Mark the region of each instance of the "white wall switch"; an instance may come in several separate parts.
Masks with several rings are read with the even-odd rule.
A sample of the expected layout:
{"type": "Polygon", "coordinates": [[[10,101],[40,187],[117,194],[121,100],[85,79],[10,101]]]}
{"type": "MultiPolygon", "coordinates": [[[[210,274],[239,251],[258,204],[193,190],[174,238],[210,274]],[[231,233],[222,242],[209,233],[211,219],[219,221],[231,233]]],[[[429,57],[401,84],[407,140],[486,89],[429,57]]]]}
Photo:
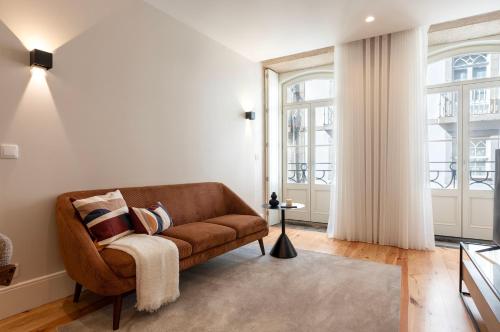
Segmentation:
{"type": "Polygon", "coordinates": [[[19,149],[18,145],[10,144],[1,144],[0,147],[0,158],[3,159],[18,159],[19,157],[19,149]]]}

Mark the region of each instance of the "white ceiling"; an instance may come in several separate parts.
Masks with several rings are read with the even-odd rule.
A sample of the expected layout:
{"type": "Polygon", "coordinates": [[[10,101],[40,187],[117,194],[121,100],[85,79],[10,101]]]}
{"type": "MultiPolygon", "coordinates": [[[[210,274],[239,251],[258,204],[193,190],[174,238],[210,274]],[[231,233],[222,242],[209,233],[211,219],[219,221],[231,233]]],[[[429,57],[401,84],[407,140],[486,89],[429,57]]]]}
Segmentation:
{"type": "Polygon", "coordinates": [[[385,33],[400,31],[421,25],[428,25],[484,13],[500,9],[500,0],[209,0],[144,0],[159,9],[239,53],[254,61],[259,61],[334,45],[338,43],[360,39],[385,33]],[[368,24],[363,21],[368,14],[376,17],[375,22],[368,24]]]}

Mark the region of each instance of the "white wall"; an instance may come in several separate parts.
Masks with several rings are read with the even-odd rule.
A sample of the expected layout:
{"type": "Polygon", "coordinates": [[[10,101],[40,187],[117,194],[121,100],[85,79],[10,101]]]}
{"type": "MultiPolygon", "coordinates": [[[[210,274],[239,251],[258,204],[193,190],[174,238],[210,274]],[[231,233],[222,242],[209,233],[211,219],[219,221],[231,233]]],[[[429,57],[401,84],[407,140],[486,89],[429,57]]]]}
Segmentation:
{"type": "Polygon", "coordinates": [[[58,194],[72,190],[207,181],[223,181],[257,209],[263,198],[263,150],[262,73],[260,65],[246,59],[141,1],[118,2],[116,11],[107,3],[106,16],[82,21],[81,15],[93,15],[99,0],[78,1],[78,6],[70,9],[60,0],[31,1],[35,7],[45,9],[27,11],[29,1],[9,2],[9,8],[0,8],[0,35],[0,143],[19,143],[21,156],[19,160],[0,160],[0,231],[10,237],[14,244],[14,261],[20,264],[19,275],[11,288],[0,288],[0,318],[69,293],[69,287],[58,252],[54,212],[55,199],[58,194]],[[39,32],[36,26],[25,21],[38,20],[51,11],[58,13],[53,17],[46,17],[48,27],[59,18],[61,25],[51,31],[46,25],[40,25],[45,37],[65,43],[54,44],[54,66],[44,78],[30,73],[26,38],[39,32]],[[257,113],[257,121],[244,120],[242,107],[251,108],[257,113]],[[72,23],[79,24],[80,30],[67,36],[72,23]],[[24,286],[37,288],[29,292],[24,286]]]}

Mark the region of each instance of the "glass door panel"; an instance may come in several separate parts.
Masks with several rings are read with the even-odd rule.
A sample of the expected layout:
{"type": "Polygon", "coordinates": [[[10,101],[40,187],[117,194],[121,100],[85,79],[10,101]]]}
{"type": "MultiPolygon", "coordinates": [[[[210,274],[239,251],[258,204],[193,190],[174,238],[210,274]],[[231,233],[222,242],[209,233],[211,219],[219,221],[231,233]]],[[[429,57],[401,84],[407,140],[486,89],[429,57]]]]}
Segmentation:
{"type": "Polygon", "coordinates": [[[484,83],[475,83],[464,85],[464,107],[467,111],[464,115],[464,143],[463,147],[465,161],[464,180],[467,184],[463,190],[463,237],[488,240],[492,238],[494,181],[495,177],[495,149],[500,148],[500,82],[486,82],[484,83]]]}
{"type": "Polygon", "coordinates": [[[429,171],[429,179],[432,192],[434,227],[436,235],[453,236],[460,236],[462,230],[461,221],[461,193],[459,189],[461,185],[461,151],[460,147],[461,141],[461,108],[460,90],[457,86],[449,88],[440,88],[429,90],[427,96],[427,128],[429,171]]]}
{"type": "Polygon", "coordinates": [[[333,137],[333,106],[330,105],[315,107],[314,110],[315,130],[314,143],[314,174],[315,184],[322,185],[327,185],[331,184],[332,173],[331,148],[333,137]]]}
{"type": "Polygon", "coordinates": [[[317,222],[328,222],[330,186],[332,179],[331,145],[333,132],[333,101],[334,85],[331,75],[316,74],[294,81],[283,86],[282,94],[283,98],[283,164],[283,199],[289,198],[296,202],[304,204],[304,208],[287,211],[287,219],[317,222]]]}
{"type": "Polygon", "coordinates": [[[295,202],[305,204],[304,209],[294,209],[294,211],[287,211],[287,219],[309,221],[310,219],[309,204],[310,198],[311,154],[310,150],[311,144],[311,136],[310,123],[311,112],[308,104],[301,103],[301,105],[285,108],[284,113],[283,122],[286,129],[283,133],[286,146],[284,150],[284,191],[282,201],[287,198],[291,199],[295,202]]]}
{"type": "Polygon", "coordinates": [[[287,111],[287,128],[288,146],[308,146],[308,108],[303,108],[301,109],[291,109],[287,111]]]}
{"type": "Polygon", "coordinates": [[[308,145],[309,147],[308,118],[308,108],[301,108],[299,109],[289,109],[286,114],[287,128],[287,182],[290,183],[304,184],[308,183],[309,158],[308,145]]]}
{"type": "Polygon", "coordinates": [[[334,109],[331,101],[329,102],[318,102],[311,105],[312,113],[312,121],[314,124],[314,132],[312,136],[312,162],[314,181],[311,181],[311,221],[324,223],[328,222],[330,199],[330,186],[333,176],[332,149],[331,144],[333,143],[334,125],[334,109]]]}
{"type": "Polygon", "coordinates": [[[474,88],[469,91],[469,112],[468,133],[469,143],[468,147],[469,153],[469,162],[468,181],[470,190],[485,190],[490,191],[494,190],[495,164],[495,149],[500,148],[499,144],[500,140],[500,86],[485,88],[474,88]]]}
{"type": "Polygon", "coordinates": [[[444,91],[440,92],[427,94],[427,110],[429,166],[429,172],[431,188],[436,189],[456,189],[458,185],[457,171],[458,149],[458,139],[457,141],[459,108],[458,91],[444,91]]]}

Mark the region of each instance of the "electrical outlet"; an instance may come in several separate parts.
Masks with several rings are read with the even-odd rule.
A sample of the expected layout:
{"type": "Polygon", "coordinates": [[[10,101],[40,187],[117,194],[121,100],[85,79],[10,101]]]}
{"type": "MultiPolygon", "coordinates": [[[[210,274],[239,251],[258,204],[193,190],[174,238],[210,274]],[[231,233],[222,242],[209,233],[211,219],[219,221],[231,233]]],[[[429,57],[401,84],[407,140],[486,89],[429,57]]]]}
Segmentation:
{"type": "Polygon", "coordinates": [[[20,270],[19,265],[19,263],[14,263],[14,264],[16,267],[16,269],[13,276],[13,279],[17,279],[15,278],[19,277],[20,270]]]}

